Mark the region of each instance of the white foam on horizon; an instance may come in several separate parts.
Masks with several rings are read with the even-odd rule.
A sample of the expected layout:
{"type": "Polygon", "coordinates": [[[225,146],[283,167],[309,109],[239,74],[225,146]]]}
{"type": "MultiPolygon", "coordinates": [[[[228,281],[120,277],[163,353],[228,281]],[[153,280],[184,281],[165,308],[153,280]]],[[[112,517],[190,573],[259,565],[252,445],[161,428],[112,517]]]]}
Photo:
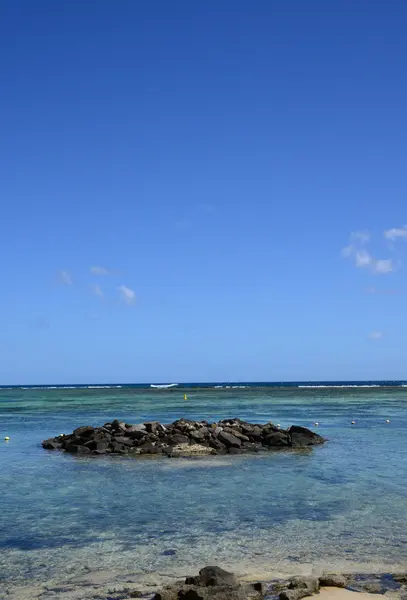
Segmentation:
{"type": "MultiPolygon", "coordinates": [[[[309,388],[313,389],[326,388],[370,388],[389,387],[377,384],[345,384],[343,385],[299,385],[296,387],[301,388],[309,388]]],[[[400,386],[403,387],[407,387],[407,386],[400,386]]],[[[394,386],[397,387],[399,386],[394,386]]]]}
{"type": "Polygon", "coordinates": [[[177,383],[174,383],[170,384],[150,384],[150,388],[162,389],[166,389],[176,387],[180,384],[177,383]]]}

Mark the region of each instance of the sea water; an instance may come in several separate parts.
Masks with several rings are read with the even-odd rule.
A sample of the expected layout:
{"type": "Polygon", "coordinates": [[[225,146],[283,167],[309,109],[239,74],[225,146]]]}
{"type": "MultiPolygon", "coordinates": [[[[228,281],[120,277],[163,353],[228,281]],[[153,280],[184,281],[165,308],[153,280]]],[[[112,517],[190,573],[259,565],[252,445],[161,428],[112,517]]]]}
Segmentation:
{"type": "Polygon", "coordinates": [[[89,570],[106,569],[142,575],[179,576],[195,572],[205,564],[217,564],[243,575],[280,575],[319,570],[387,571],[405,567],[407,560],[407,443],[407,388],[399,387],[247,387],[147,389],[127,387],[79,389],[0,389],[0,578],[9,585],[31,582],[61,581],[89,570]],[[311,427],[329,439],[328,443],[311,451],[273,452],[261,455],[206,457],[191,459],[141,458],[114,456],[84,458],[41,449],[41,440],[86,424],[97,426],[115,418],[132,423],[154,420],[167,423],[181,417],[214,420],[233,416],[259,423],[271,421],[284,427],[295,424],[311,427]]]}

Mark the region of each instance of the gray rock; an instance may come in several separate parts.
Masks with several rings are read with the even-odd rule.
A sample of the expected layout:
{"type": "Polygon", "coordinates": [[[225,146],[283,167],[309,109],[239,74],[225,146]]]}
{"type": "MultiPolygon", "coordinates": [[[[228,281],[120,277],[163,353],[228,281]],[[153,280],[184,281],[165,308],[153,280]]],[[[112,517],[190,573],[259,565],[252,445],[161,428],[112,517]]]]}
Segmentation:
{"type": "Polygon", "coordinates": [[[120,444],[122,444],[126,446],[132,446],[133,444],[133,440],[127,437],[121,436],[115,436],[114,439],[114,441],[120,444]]]}
{"type": "Polygon", "coordinates": [[[312,592],[311,592],[306,589],[300,588],[296,588],[298,589],[288,589],[284,590],[279,593],[279,600],[300,600],[305,597],[313,595],[312,592]]]}
{"type": "Polygon", "coordinates": [[[267,435],[264,440],[264,444],[270,447],[282,447],[290,445],[290,440],[288,435],[284,432],[278,431],[279,432],[274,432],[267,435]]]}
{"type": "Polygon", "coordinates": [[[181,444],[189,444],[189,437],[181,434],[176,434],[171,436],[168,439],[168,444],[174,446],[181,444]]]}
{"type": "Polygon", "coordinates": [[[296,577],[291,579],[288,588],[291,589],[301,589],[309,591],[312,594],[318,592],[320,584],[318,577],[308,576],[302,576],[296,577]]]}
{"type": "Polygon", "coordinates": [[[143,424],[138,424],[136,425],[131,425],[131,426],[127,428],[126,433],[142,432],[146,432],[146,426],[143,424]]]}
{"type": "Polygon", "coordinates": [[[79,438],[82,437],[88,438],[92,435],[95,429],[91,426],[84,426],[78,428],[73,431],[73,435],[79,438]]]}
{"type": "Polygon", "coordinates": [[[332,587],[345,588],[347,584],[347,580],[345,576],[338,574],[323,574],[319,579],[320,586],[327,587],[332,587]]]}
{"type": "Polygon", "coordinates": [[[302,447],[311,445],[320,444],[324,443],[325,439],[317,434],[306,428],[298,426],[293,425],[288,429],[288,433],[291,439],[291,443],[293,447],[302,447]]]}
{"type": "Polygon", "coordinates": [[[74,445],[68,444],[67,448],[66,446],[66,451],[71,453],[82,454],[88,454],[91,452],[89,448],[85,446],[74,445]]]}
{"type": "Polygon", "coordinates": [[[146,430],[148,433],[152,433],[155,434],[157,430],[157,427],[158,423],[156,422],[148,422],[144,423],[146,430]]]}
{"type": "Polygon", "coordinates": [[[49,440],[45,440],[42,442],[42,446],[44,449],[51,450],[57,450],[62,448],[64,444],[60,443],[59,443],[53,439],[47,439],[49,440]]]}
{"type": "Polygon", "coordinates": [[[230,448],[231,447],[240,448],[242,441],[238,438],[232,434],[228,433],[222,430],[219,434],[218,439],[228,447],[230,448]]]}
{"type": "Polygon", "coordinates": [[[201,584],[205,586],[222,586],[226,585],[230,586],[234,586],[239,585],[236,576],[232,573],[226,571],[217,566],[207,566],[200,570],[199,573],[201,584]]]}

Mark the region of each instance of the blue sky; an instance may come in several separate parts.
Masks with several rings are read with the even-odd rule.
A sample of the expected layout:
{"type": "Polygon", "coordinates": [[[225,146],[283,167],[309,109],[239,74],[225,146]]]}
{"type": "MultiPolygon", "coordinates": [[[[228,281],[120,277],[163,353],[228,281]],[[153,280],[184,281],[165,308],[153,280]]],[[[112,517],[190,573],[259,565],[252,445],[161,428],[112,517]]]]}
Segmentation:
{"type": "Polygon", "coordinates": [[[401,0],[310,0],[208,1],[53,1],[5,0],[0,9],[1,110],[0,187],[2,213],[0,323],[0,384],[238,380],[307,380],[407,378],[406,338],[407,200],[406,194],[407,122],[407,4],[401,0]]]}

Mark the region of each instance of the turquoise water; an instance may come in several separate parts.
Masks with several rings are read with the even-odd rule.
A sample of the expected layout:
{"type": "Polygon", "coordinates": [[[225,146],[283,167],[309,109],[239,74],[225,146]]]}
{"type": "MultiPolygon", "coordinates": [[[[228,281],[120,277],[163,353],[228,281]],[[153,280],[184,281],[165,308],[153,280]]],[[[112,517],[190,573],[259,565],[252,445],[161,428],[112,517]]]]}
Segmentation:
{"type": "Polygon", "coordinates": [[[159,391],[119,389],[0,390],[0,439],[10,435],[10,442],[0,442],[0,489],[2,501],[0,515],[0,575],[7,583],[57,581],[82,573],[84,569],[106,569],[143,574],[178,575],[196,572],[203,564],[215,563],[243,574],[289,574],[329,568],[356,570],[389,570],[407,563],[407,495],[406,474],[407,388],[298,389],[284,388],[192,390],[184,402],[183,390],[159,391]],[[328,443],[309,452],[288,452],[254,456],[208,457],[193,459],[139,459],[124,457],[81,458],[42,450],[40,441],[83,424],[99,425],[115,417],[132,423],[150,420],[169,422],[181,417],[215,420],[232,416],[263,423],[271,420],[285,427],[293,423],[312,427],[318,421],[318,432],[330,439],[328,443]]]}

